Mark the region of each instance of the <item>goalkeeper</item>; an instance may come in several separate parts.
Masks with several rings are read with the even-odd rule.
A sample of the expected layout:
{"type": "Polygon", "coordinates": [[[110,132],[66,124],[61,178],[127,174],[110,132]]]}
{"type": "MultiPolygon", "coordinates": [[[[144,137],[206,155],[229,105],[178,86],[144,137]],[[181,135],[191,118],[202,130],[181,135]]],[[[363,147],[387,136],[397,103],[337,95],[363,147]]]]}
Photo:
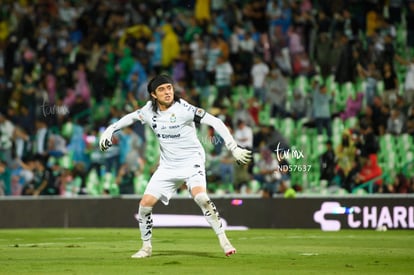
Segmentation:
{"type": "Polygon", "coordinates": [[[147,88],[151,99],[141,108],[124,116],[116,122],[112,124],[102,133],[99,144],[102,151],[108,150],[112,143],[112,137],[115,132],[138,121],[142,123],[147,123],[152,129],[159,140],[160,148],[160,162],[158,167],[149,182],[139,204],[138,219],[141,236],[143,243],[142,248],[131,257],[140,258],[150,257],[152,253],[152,246],[151,242],[153,225],[152,214],[153,207],[159,200],[167,206],[170,199],[180,185],[186,184],[193,199],[201,209],[206,219],[213,229],[218,237],[219,242],[226,256],[236,253],[236,249],[232,245],[227,238],[216,207],[207,194],[206,189],[205,154],[203,147],[197,137],[195,123],[207,124],[215,129],[223,139],[227,148],[232,154],[238,163],[245,165],[251,161],[251,151],[239,147],[222,121],[200,108],[195,107],[179,97],[175,93],[172,79],[166,75],[158,75],[149,81],[147,88]]]}

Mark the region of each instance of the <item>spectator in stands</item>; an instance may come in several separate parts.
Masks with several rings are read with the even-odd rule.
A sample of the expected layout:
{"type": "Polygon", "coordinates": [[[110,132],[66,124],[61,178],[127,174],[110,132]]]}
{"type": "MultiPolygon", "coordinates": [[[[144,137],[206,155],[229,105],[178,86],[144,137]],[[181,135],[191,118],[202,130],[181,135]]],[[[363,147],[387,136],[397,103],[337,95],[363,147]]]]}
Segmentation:
{"type": "Polygon", "coordinates": [[[271,113],[272,117],[285,117],[287,113],[286,109],[287,97],[287,88],[288,84],[286,79],[283,75],[277,68],[273,68],[270,72],[268,76],[266,77],[264,85],[265,85],[266,102],[271,105],[271,113]]]}
{"type": "Polygon", "coordinates": [[[241,146],[248,149],[252,149],[253,147],[253,131],[251,127],[246,124],[246,121],[242,120],[238,120],[237,122],[237,126],[234,131],[234,137],[237,143],[241,146]]]}
{"type": "Polygon", "coordinates": [[[381,77],[380,73],[377,69],[375,63],[369,63],[367,69],[365,69],[359,64],[357,65],[357,69],[359,74],[361,78],[365,79],[366,83],[365,92],[364,98],[365,97],[366,104],[371,105],[373,102],[374,98],[377,94],[377,85],[378,81],[381,77]]]}
{"type": "Polygon", "coordinates": [[[409,62],[405,62],[407,69],[405,76],[404,91],[404,97],[407,102],[414,102],[414,56],[409,62]]]}
{"type": "Polygon", "coordinates": [[[294,120],[299,120],[306,117],[307,113],[307,99],[306,97],[300,89],[301,88],[295,88],[293,92],[293,96],[290,115],[294,120]]]}
{"type": "Polygon", "coordinates": [[[412,192],[412,190],[410,190],[410,180],[402,173],[398,173],[394,179],[393,183],[382,186],[383,188],[382,193],[406,194],[412,192]]]}
{"type": "Polygon", "coordinates": [[[253,97],[251,97],[248,101],[248,103],[247,108],[250,115],[253,119],[255,123],[254,125],[256,126],[261,122],[259,118],[259,113],[262,109],[262,105],[259,102],[257,98],[253,97]]]}
{"type": "Polygon", "coordinates": [[[396,99],[399,89],[399,81],[394,69],[391,65],[390,63],[385,63],[383,66],[382,74],[382,78],[384,83],[384,90],[382,96],[383,102],[388,105],[392,107],[395,103],[396,99]]]}
{"type": "Polygon", "coordinates": [[[207,49],[204,42],[203,38],[199,35],[195,35],[193,40],[190,44],[191,56],[191,60],[190,64],[195,87],[200,90],[201,100],[204,107],[207,105],[207,101],[210,94],[208,87],[208,77],[205,66],[206,66],[207,49]]]}
{"type": "Polygon", "coordinates": [[[250,31],[245,31],[244,35],[240,36],[241,40],[239,42],[239,60],[242,73],[243,74],[250,75],[250,71],[253,63],[253,57],[255,52],[256,46],[256,41],[253,39],[252,34],[250,31]]]}
{"type": "Polygon", "coordinates": [[[375,98],[374,96],[373,104],[370,106],[372,110],[372,126],[376,135],[382,135],[386,132],[387,128],[387,123],[389,115],[389,109],[387,105],[384,105],[380,97],[376,96],[375,98]]]}
{"type": "Polygon", "coordinates": [[[179,38],[172,25],[170,24],[165,24],[162,28],[163,33],[162,44],[162,57],[161,62],[162,66],[164,69],[168,69],[171,65],[174,59],[178,57],[180,53],[180,49],[179,38]]]}
{"type": "Polygon", "coordinates": [[[412,1],[406,1],[406,14],[405,12],[406,20],[407,35],[406,46],[409,48],[413,49],[414,47],[414,2],[412,1]]]}
{"type": "Polygon", "coordinates": [[[89,105],[85,99],[81,94],[75,94],[75,99],[73,103],[69,109],[69,112],[74,120],[80,124],[80,125],[85,126],[87,125],[89,121],[90,113],[89,105]]]}
{"type": "Polygon", "coordinates": [[[357,117],[362,108],[364,94],[362,93],[358,93],[354,96],[355,95],[349,95],[346,102],[346,106],[344,112],[340,113],[340,118],[345,121],[349,118],[357,117]]]}
{"type": "Polygon", "coordinates": [[[54,133],[50,133],[49,137],[48,138],[47,151],[47,155],[52,157],[59,158],[67,154],[66,141],[60,134],[54,133]]]}
{"type": "Polygon", "coordinates": [[[235,109],[232,118],[232,128],[236,128],[237,126],[238,121],[243,120],[241,121],[245,121],[248,126],[253,127],[256,125],[256,122],[249,111],[248,108],[247,104],[243,100],[239,100],[235,105],[235,109]]]}
{"type": "Polygon", "coordinates": [[[357,140],[356,145],[359,151],[359,156],[366,158],[370,155],[378,153],[380,148],[378,139],[374,132],[372,125],[368,122],[363,120],[360,123],[359,128],[360,134],[359,136],[359,140],[357,140]]]}
{"type": "Polygon", "coordinates": [[[326,180],[328,184],[328,186],[333,184],[333,180],[335,176],[336,160],[335,152],[333,148],[331,140],[327,140],[326,143],[326,150],[320,157],[320,180],[326,180]]]}
{"type": "Polygon", "coordinates": [[[270,140],[271,130],[270,126],[266,125],[259,125],[259,127],[258,131],[254,133],[253,142],[253,151],[255,152],[259,152],[261,147],[267,146],[271,143],[269,143],[270,140]]]}
{"type": "Polygon", "coordinates": [[[262,197],[267,198],[272,198],[274,194],[278,193],[280,185],[282,184],[282,175],[279,169],[279,163],[278,161],[270,149],[266,147],[262,147],[260,153],[260,158],[256,164],[257,169],[258,173],[254,175],[255,179],[259,181],[261,184],[262,193],[262,197]]]}
{"type": "Polygon", "coordinates": [[[79,192],[80,188],[80,186],[79,185],[79,189],[73,184],[74,179],[72,170],[65,168],[59,176],[57,180],[57,184],[59,187],[59,192],[60,196],[67,197],[71,197],[79,192]]]}
{"type": "Polygon", "coordinates": [[[327,32],[323,32],[319,34],[318,38],[317,43],[315,46],[315,60],[319,66],[320,68],[320,72],[321,76],[325,79],[326,78],[332,74],[331,57],[332,42],[327,32]]]}
{"type": "MultiPolygon", "coordinates": [[[[245,121],[241,120],[239,120],[235,129],[234,130],[234,138],[238,144],[240,146],[246,149],[252,150],[253,146],[253,136],[254,138],[253,128],[247,125],[245,121]]],[[[247,174],[252,171],[253,166],[253,162],[252,162],[248,165],[246,165],[241,167],[234,172],[236,173],[240,173],[242,174],[247,172],[247,174]],[[246,170],[244,172],[240,171],[242,170],[246,170]]]]}
{"type": "Polygon", "coordinates": [[[278,129],[273,125],[270,125],[269,128],[270,128],[270,132],[268,138],[268,147],[273,151],[277,150],[277,148],[278,148],[283,151],[288,150],[291,148],[290,143],[285,136],[285,133],[278,129]]]}
{"type": "MultiPolygon", "coordinates": [[[[231,154],[232,153],[227,150],[222,150],[220,155],[219,156],[219,162],[220,182],[222,186],[226,191],[230,190],[229,186],[232,186],[235,178],[235,167],[233,158],[231,154]]],[[[241,186],[236,186],[239,192],[241,186]]],[[[233,188],[235,187],[234,185],[233,188]]]]}
{"type": "Polygon", "coordinates": [[[0,198],[1,196],[10,195],[11,193],[11,178],[10,169],[9,169],[7,164],[4,160],[0,160],[0,198]]]}
{"type": "MultiPolygon", "coordinates": [[[[29,154],[31,149],[32,149],[32,143],[31,138],[33,135],[33,130],[32,132],[28,132],[26,131],[31,131],[31,128],[34,128],[34,123],[30,126],[24,123],[20,124],[19,121],[20,121],[19,117],[15,118],[16,123],[12,123],[15,125],[15,129],[13,139],[13,158],[16,159],[22,159],[25,155],[29,154]]],[[[21,109],[25,112],[29,110],[25,107],[21,109]]]]}
{"type": "MultiPolygon", "coordinates": [[[[222,55],[222,52],[220,46],[218,37],[214,36],[213,36],[209,42],[208,49],[207,47],[206,66],[206,71],[208,75],[209,84],[212,86],[216,83],[215,76],[216,78],[216,67],[218,62],[218,58],[222,55]]],[[[223,62],[225,61],[224,59],[223,62]]]]}
{"type": "Polygon", "coordinates": [[[50,169],[46,167],[45,162],[47,158],[39,154],[34,156],[33,168],[32,166],[34,176],[32,180],[23,190],[23,195],[31,195],[35,196],[44,195],[48,195],[49,193],[48,187],[49,183],[53,181],[52,176],[50,169]]]}
{"type": "Polygon", "coordinates": [[[246,3],[243,8],[243,17],[251,22],[256,30],[261,34],[267,33],[268,29],[268,25],[266,13],[266,1],[264,0],[254,0],[246,3]]]}
{"type": "Polygon", "coordinates": [[[119,140],[119,166],[128,165],[127,170],[133,171],[142,172],[144,167],[144,161],[141,157],[143,153],[142,148],[143,142],[141,138],[133,131],[132,126],[126,127],[118,134],[119,140]]]}
{"type": "Polygon", "coordinates": [[[322,84],[322,86],[315,82],[313,89],[312,95],[313,109],[313,114],[315,122],[317,129],[318,135],[323,135],[325,130],[328,137],[331,138],[332,136],[332,127],[331,123],[332,121],[331,116],[330,105],[332,101],[332,95],[328,94],[326,85],[322,84]]]}
{"type": "Polygon", "coordinates": [[[265,80],[269,73],[269,67],[263,60],[260,56],[255,56],[254,59],[253,65],[251,68],[250,75],[251,73],[252,84],[254,92],[254,96],[259,99],[261,103],[265,103],[266,101],[267,96],[265,86],[265,80]]]}
{"type": "Polygon", "coordinates": [[[395,135],[399,135],[403,132],[403,128],[405,124],[405,118],[404,116],[399,109],[395,108],[391,110],[391,112],[390,116],[387,121],[387,133],[389,133],[395,135]]]}
{"type": "Polygon", "coordinates": [[[323,9],[318,9],[317,12],[317,16],[315,19],[316,23],[317,33],[320,39],[322,36],[320,35],[324,34],[325,37],[328,38],[330,33],[332,24],[331,19],[326,13],[323,9]]]}
{"type": "MultiPolygon", "coordinates": [[[[30,136],[34,134],[35,126],[35,117],[30,112],[30,111],[27,106],[21,105],[18,110],[15,111],[14,114],[10,114],[10,111],[8,111],[8,114],[12,123],[16,125],[19,129],[23,130],[27,133],[26,134],[30,136]]],[[[48,115],[48,112],[45,111],[42,115],[48,115]]],[[[46,108],[49,106],[45,105],[40,107],[42,108],[44,107],[46,108]]]]}
{"type": "Polygon", "coordinates": [[[335,154],[337,158],[337,163],[336,172],[340,178],[341,183],[341,187],[345,189],[349,192],[353,191],[352,190],[352,184],[355,173],[359,170],[356,161],[356,156],[357,150],[354,142],[351,136],[351,132],[349,130],[345,130],[342,135],[341,143],[337,146],[335,154]]]}
{"type": "MultiPolygon", "coordinates": [[[[369,154],[367,161],[361,168],[361,169],[355,178],[355,184],[357,185],[362,184],[371,180],[376,179],[374,183],[373,190],[374,193],[377,193],[380,189],[383,181],[381,178],[377,179],[376,178],[380,177],[382,174],[382,170],[377,161],[377,155],[375,154],[371,154],[370,156],[369,154]]],[[[353,184],[350,189],[351,192],[354,187],[353,184]]],[[[368,187],[365,189],[369,190],[368,187]]]]}
{"type": "Polygon", "coordinates": [[[251,175],[246,167],[247,166],[243,166],[236,164],[233,160],[233,168],[234,172],[233,187],[236,193],[240,193],[244,194],[252,192],[249,188],[249,182],[251,179],[251,175]]]}
{"type": "Polygon", "coordinates": [[[406,132],[414,138],[414,105],[411,105],[409,109],[407,118],[406,123],[406,127],[405,125],[406,132]]]}
{"type": "Polygon", "coordinates": [[[128,164],[124,164],[122,165],[121,165],[118,171],[117,176],[115,180],[117,185],[119,186],[119,190],[120,194],[134,194],[135,192],[134,182],[135,174],[133,169],[132,171],[128,164]]]}
{"type": "Polygon", "coordinates": [[[234,70],[232,66],[229,61],[222,56],[218,56],[217,63],[215,67],[215,85],[217,89],[217,96],[215,101],[214,106],[222,108],[231,104],[231,91],[234,78],[234,70]]]}
{"type": "Polygon", "coordinates": [[[404,14],[402,12],[403,4],[404,0],[390,0],[388,9],[389,11],[389,20],[391,24],[396,25],[400,24],[401,22],[402,16],[400,15],[404,14]]]}
{"type": "Polygon", "coordinates": [[[35,123],[36,131],[34,136],[33,151],[34,154],[38,154],[43,156],[47,156],[48,150],[48,145],[50,133],[48,126],[46,122],[43,118],[38,118],[35,123]]]}
{"type": "Polygon", "coordinates": [[[407,102],[402,95],[397,95],[396,100],[394,107],[400,110],[402,115],[406,118],[408,114],[409,109],[411,104],[411,102],[407,102]]]}
{"type": "Polygon", "coordinates": [[[12,158],[13,160],[12,152],[13,141],[16,131],[15,125],[9,120],[6,118],[5,114],[1,113],[0,114],[0,155],[3,161],[5,161],[8,165],[11,164],[12,158]]]}
{"type": "Polygon", "coordinates": [[[340,52],[337,64],[335,64],[335,80],[338,84],[342,84],[348,82],[354,82],[356,76],[355,72],[356,66],[356,60],[354,59],[354,55],[353,51],[352,44],[347,36],[344,34],[340,36],[340,42],[338,50],[340,52]]]}

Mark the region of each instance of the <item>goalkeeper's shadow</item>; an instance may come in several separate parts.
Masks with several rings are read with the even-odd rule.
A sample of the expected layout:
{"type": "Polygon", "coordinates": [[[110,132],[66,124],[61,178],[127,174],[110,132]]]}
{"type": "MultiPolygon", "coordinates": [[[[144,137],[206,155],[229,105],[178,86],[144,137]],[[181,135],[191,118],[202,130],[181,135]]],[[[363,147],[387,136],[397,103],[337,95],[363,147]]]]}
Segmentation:
{"type": "Polygon", "coordinates": [[[225,257],[223,256],[219,256],[219,254],[218,253],[210,252],[196,251],[176,250],[160,250],[162,251],[157,251],[155,254],[153,251],[152,257],[165,256],[171,257],[172,256],[196,256],[206,258],[213,258],[217,259],[225,257]]]}

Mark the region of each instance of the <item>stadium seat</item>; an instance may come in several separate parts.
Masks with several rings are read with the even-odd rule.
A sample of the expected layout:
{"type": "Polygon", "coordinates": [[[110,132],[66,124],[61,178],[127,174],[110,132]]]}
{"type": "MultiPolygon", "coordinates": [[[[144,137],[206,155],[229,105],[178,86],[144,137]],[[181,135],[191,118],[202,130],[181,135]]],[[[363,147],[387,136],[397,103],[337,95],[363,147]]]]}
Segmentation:
{"type": "Polygon", "coordinates": [[[351,82],[347,82],[343,84],[342,83],[340,94],[341,97],[346,100],[349,96],[351,96],[355,95],[355,88],[353,83],[351,82]]]}
{"type": "Polygon", "coordinates": [[[301,91],[306,92],[308,89],[309,82],[306,76],[301,75],[297,77],[296,78],[294,81],[294,88],[299,88],[301,91]]]}
{"type": "Polygon", "coordinates": [[[268,104],[264,104],[264,108],[259,112],[259,123],[262,125],[269,125],[271,124],[270,119],[270,105],[268,104]]]}
{"type": "Polygon", "coordinates": [[[97,172],[96,169],[91,169],[86,178],[86,185],[87,193],[91,195],[98,195],[102,194],[102,192],[99,177],[97,172]]]}
{"type": "Polygon", "coordinates": [[[380,136],[379,141],[380,145],[380,149],[385,152],[389,152],[392,151],[393,153],[395,146],[395,139],[392,135],[387,133],[382,136],[380,136]]]}
{"type": "Polygon", "coordinates": [[[384,81],[382,80],[378,80],[377,83],[377,93],[378,95],[382,95],[384,91],[384,81]]]}
{"type": "Polygon", "coordinates": [[[288,138],[289,138],[295,133],[293,133],[295,130],[295,123],[293,119],[291,118],[284,118],[281,124],[281,130],[284,135],[288,138]]]}
{"type": "Polygon", "coordinates": [[[114,182],[115,184],[115,177],[113,173],[111,172],[106,172],[101,178],[100,183],[103,189],[104,190],[106,190],[110,191],[113,187],[114,182]]]}
{"type": "Polygon", "coordinates": [[[148,183],[148,181],[150,177],[149,173],[146,170],[143,174],[139,175],[134,178],[134,188],[135,194],[139,194],[140,195],[144,194],[145,189],[148,183]]]}
{"type": "Polygon", "coordinates": [[[358,122],[358,118],[356,117],[352,117],[348,118],[345,122],[345,128],[347,129],[351,129],[357,126],[358,122]]]}
{"type": "Polygon", "coordinates": [[[65,169],[73,169],[74,165],[73,156],[73,151],[69,152],[58,159],[58,162],[61,167],[65,169]]]}
{"type": "Polygon", "coordinates": [[[366,83],[365,79],[359,78],[358,78],[355,85],[355,91],[358,93],[364,93],[364,92],[366,88],[366,83]]]}
{"type": "Polygon", "coordinates": [[[405,133],[403,134],[397,138],[397,145],[401,151],[408,151],[413,149],[413,138],[409,134],[405,133]]]}

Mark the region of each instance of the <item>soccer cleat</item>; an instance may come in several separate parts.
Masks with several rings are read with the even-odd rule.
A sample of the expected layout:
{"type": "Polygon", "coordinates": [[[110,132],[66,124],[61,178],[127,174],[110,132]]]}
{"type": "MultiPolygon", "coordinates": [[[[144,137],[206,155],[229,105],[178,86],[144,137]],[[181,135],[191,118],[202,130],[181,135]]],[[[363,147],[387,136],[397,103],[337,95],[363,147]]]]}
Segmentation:
{"type": "Polygon", "coordinates": [[[143,258],[150,257],[152,254],[152,247],[148,246],[145,246],[143,247],[137,252],[130,257],[132,258],[143,258]]]}
{"type": "Polygon", "coordinates": [[[224,244],[223,243],[222,247],[225,253],[225,254],[227,257],[233,254],[236,254],[236,249],[228,242],[224,244]]]}

